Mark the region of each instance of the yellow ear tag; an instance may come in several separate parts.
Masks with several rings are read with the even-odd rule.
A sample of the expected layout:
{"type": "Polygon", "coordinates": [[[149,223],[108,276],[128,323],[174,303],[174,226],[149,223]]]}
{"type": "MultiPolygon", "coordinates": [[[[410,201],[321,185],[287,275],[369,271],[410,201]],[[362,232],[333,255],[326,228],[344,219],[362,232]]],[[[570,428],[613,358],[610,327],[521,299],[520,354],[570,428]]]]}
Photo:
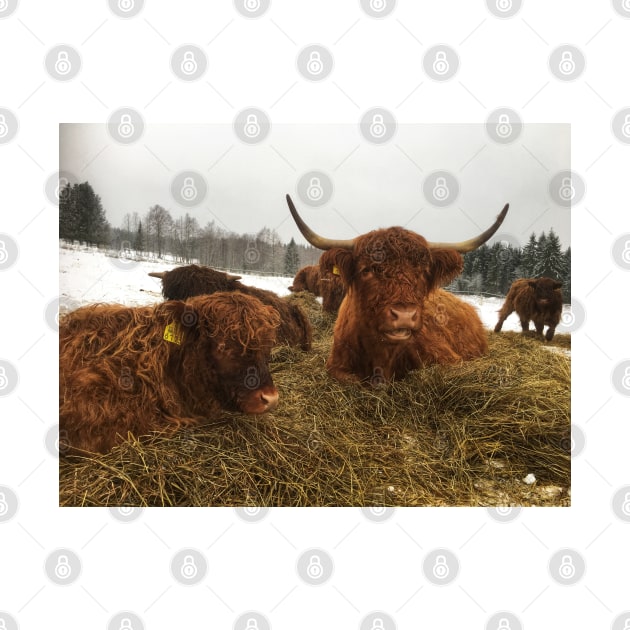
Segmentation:
{"type": "Polygon", "coordinates": [[[171,343],[174,343],[178,345],[181,345],[183,338],[183,333],[180,326],[176,323],[172,323],[165,326],[164,332],[163,339],[171,343]]]}
{"type": "Polygon", "coordinates": [[[332,269],[332,273],[336,275],[340,275],[340,273],[339,269],[335,264],[332,269]]]}

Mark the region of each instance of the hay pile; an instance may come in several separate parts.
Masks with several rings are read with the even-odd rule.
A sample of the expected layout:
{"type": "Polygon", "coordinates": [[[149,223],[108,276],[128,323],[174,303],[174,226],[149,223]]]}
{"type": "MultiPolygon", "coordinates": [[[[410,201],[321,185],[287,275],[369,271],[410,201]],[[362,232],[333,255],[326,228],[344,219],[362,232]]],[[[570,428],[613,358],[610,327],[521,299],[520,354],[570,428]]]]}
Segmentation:
{"type": "Polygon", "coordinates": [[[276,412],[258,417],[226,412],[205,426],[182,432],[171,438],[156,436],[126,442],[104,456],[60,460],[60,504],[64,506],[90,505],[187,506],[373,506],[451,506],[568,505],[570,501],[570,361],[564,349],[570,348],[570,336],[558,334],[550,344],[516,333],[489,334],[490,350],[488,356],[453,367],[438,366],[411,373],[403,380],[375,390],[341,385],[327,375],[324,365],[330,349],[333,321],[307,293],[291,297],[307,310],[315,329],[314,351],[307,353],[283,346],[274,351],[271,369],[282,400],[276,412]],[[522,481],[530,473],[537,479],[531,486],[522,481]]]}

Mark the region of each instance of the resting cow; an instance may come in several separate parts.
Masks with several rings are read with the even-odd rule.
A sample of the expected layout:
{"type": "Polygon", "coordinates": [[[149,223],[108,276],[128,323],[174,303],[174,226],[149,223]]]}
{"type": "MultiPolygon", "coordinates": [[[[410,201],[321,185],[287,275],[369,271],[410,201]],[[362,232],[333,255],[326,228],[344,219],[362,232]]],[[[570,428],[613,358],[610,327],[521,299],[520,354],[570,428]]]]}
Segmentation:
{"type": "Polygon", "coordinates": [[[168,300],[181,300],[198,295],[215,293],[217,291],[238,291],[259,299],[262,303],[273,307],[280,316],[280,325],[277,332],[277,342],[297,346],[304,350],[310,350],[312,341],[312,328],[310,322],[304,312],[297,305],[288,303],[273,292],[242,284],[239,276],[235,276],[203,266],[195,265],[188,265],[175,268],[169,271],[148,273],[150,276],[162,279],[162,294],[168,300]]]}
{"type": "Polygon", "coordinates": [[[347,294],[341,304],[334,330],[333,346],[327,362],[327,369],[332,376],[343,381],[362,381],[375,384],[404,376],[408,371],[425,365],[454,363],[483,355],[487,350],[487,337],[476,309],[438,287],[448,283],[462,271],[463,263],[461,253],[477,249],[494,234],[507,214],[508,204],[504,207],[494,224],[476,238],[459,243],[430,243],[424,237],[400,227],[375,230],[351,240],[335,240],[323,238],[311,230],[300,217],[289,195],[286,196],[294,221],[306,239],[314,246],[329,251],[325,261],[330,271],[338,270],[347,294]]]}
{"type": "Polygon", "coordinates": [[[320,271],[318,265],[310,265],[302,268],[297,272],[293,281],[292,285],[288,287],[290,291],[295,292],[304,291],[308,291],[312,293],[316,296],[321,296],[320,283],[320,271]]]}
{"type": "Polygon", "coordinates": [[[321,293],[323,299],[322,304],[322,308],[324,312],[336,314],[345,295],[344,285],[339,272],[330,256],[330,252],[326,251],[322,255],[319,260],[321,293]]]}
{"type": "Polygon", "coordinates": [[[494,331],[499,333],[506,318],[515,310],[519,317],[523,333],[528,333],[530,320],[534,322],[536,332],[542,336],[545,324],[548,328],[545,337],[548,342],[552,340],[557,326],[561,318],[563,301],[561,289],[562,283],[546,277],[534,279],[521,278],[514,281],[506,297],[505,303],[499,312],[499,319],[494,331]]]}
{"type": "Polygon", "coordinates": [[[249,296],[234,292],[195,297],[187,301],[169,301],[152,306],[132,308],[120,305],[97,304],[80,308],[62,317],[60,323],[60,429],[70,451],[105,452],[130,433],[138,437],[154,431],[174,431],[181,426],[201,423],[223,409],[258,414],[274,409],[279,398],[269,372],[268,362],[279,321],[278,312],[249,296]]]}

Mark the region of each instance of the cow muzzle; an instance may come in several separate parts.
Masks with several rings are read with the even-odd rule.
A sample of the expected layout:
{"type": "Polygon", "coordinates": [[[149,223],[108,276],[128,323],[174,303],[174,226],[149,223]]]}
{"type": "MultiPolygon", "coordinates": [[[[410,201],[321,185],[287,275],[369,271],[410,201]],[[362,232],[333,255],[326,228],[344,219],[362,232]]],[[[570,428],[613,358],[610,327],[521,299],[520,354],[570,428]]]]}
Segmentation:
{"type": "Polygon", "coordinates": [[[390,341],[397,342],[408,340],[414,331],[418,329],[420,324],[419,309],[411,305],[396,305],[385,309],[385,325],[382,329],[383,336],[390,341]]]}
{"type": "Polygon", "coordinates": [[[279,395],[277,389],[273,386],[265,386],[250,392],[241,401],[240,407],[243,412],[249,414],[262,414],[273,410],[278,406],[279,395]]]}

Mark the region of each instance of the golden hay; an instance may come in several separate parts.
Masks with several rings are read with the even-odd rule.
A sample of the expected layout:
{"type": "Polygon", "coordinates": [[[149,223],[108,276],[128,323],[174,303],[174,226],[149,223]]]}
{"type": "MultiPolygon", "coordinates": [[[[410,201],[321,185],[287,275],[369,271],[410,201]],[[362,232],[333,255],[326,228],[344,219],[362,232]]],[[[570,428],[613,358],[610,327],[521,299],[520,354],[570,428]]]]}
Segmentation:
{"type": "Polygon", "coordinates": [[[226,412],[204,426],[186,430],[171,438],[158,435],[130,439],[104,456],[62,458],[60,464],[60,504],[64,506],[94,505],[175,506],[374,506],[461,506],[570,505],[570,494],[570,335],[556,335],[551,343],[517,333],[488,333],[490,349],[488,356],[456,366],[436,366],[411,373],[403,380],[375,389],[338,384],[325,371],[334,321],[308,293],[300,293],[287,298],[302,305],[314,325],[314,345],[310,354],[283,345],[274,351],[271,368],[281,398],[276,412],[258,417],[226,412]],[[537,479],[531,486],[522,481],[530,473],[537,479]]]}

